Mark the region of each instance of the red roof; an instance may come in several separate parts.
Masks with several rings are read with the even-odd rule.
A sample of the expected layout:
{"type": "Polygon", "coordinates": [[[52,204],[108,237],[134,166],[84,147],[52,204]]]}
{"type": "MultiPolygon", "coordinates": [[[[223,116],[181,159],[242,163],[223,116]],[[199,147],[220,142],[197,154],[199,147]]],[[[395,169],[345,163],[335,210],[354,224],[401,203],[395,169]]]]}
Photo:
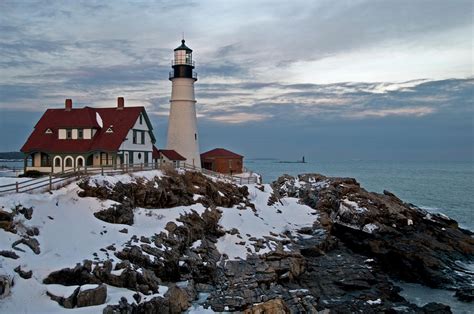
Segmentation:
{"type": "Polygon", "coordinates": [[[159,151],[157,147],[155,146],[153,146],[152,158],[154,159],[158,159],[160,158],[159,154],[159,151]]]}
{"type": "Polygon", "coordinates": [[[243,156],[230,151],[222,148],[216,148],[214,149],[209,151],[201,154],[201,157],[202,159],[219,157],[234,158],[243,158],[243,156]]]}
{"type": "MultiPolygon", "coordinates": [[[[33,131],[21,149],[22,152],[28,152],[39,151],[51,153],[59,153],[63,152],[74,153],[82,153],[94,151],[117,151],[125,139],[129,131],[138,119],[140,113],[144,112],[145,120],[148,121],[144,107],[125,107],[119,111],[117,107],[109,108],[93,108],[89,107],[79,108],[74,108],[69,111],[62,109],[48,109],[43,115],[35,126],[33,131]],[[58,129],[63,128],[93,128],[97,130],[96,134],[90,139],[58,139],[58,129]],[[98,123],[97,113],[102,120],[102,128],[98,123]],[[105,133],[109,126],[114,131],[110,133],[105,133]],[[46,129],[51,129],[52,133],[50,134],[45,133],[46,129]]],[[[150,131],[150,135],[154,142],[154,137],[151,131],[151,125],[149,125],[150,131]]]]}
{"type": "Polygon", "coordinates": [[[159,153],[164,155],[164,156],[170,160],[177,161],[182,161],[186,160],[186,158],[182,156],[174,150],[166,150],[160,149],[162,150],[158,150],[159,153]]]}

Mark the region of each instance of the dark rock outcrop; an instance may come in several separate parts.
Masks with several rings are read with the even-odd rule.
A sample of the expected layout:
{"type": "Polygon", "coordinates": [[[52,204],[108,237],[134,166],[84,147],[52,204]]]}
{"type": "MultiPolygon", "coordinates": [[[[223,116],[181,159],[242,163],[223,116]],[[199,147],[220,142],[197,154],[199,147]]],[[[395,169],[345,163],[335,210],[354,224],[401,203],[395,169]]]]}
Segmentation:
{"type": "Polygon", "coordinates": [[[84,307],[98,305],[105,303],[107,296],[107,286],[103,284],[102,284],[98,286],[99,287],[88,289],[80,289],[78,293],[77,294],[77,301],[76,306],[79,307],[84,307]]]}
{"type": "Polygon", "coordinates": [[[365,191],[354,178],[331,178],[316,174],[300,175],[297,179],[289,176],[282,177],[273,183],[274,197],[278,199],[282,197],[297,197],[305,204],[315,209],[321,214],[320,223],[333,235],[342,241],[350,249],[376,259],[384,270],[395,277],[406,281],[422,283],[432,287],[453,287],[473,280],[473,276],[459,266],[458,261],[474,261],[474,240],[469,232],[459,228],[456,222],[443,215],[429,213],[413,205],[404,203],[393,194],[386,191],[382,194],[365,191]]]}
{"type": "Polygon", "coordinates": [[[29,247],[34,253],[38,255],[41,251],[40,249],[40,245],[37,239],[29,237],[24,237],[12,243],[12,248],[20,251],[24,251],[21,249],[16,247],[18,246],[16,245],[23,244],[29,247]]]}
{"type": "Polygon", "coordinates": [[[27,271],[22,270],[20,265],[13,270],[20,275],[23,279],[30,279],[32,276],[32,272],[31,270],[27,271]]]}
{"type": "Polygon", "coordinates": [[[199,202],[208,207],[213,206],[230,207],[242,203],[252,206],[247,198],[248,194],[248,189],[244,186],[238,186],[228,183],[210,180],[201,173],[189,171],[184,174],[174,174],[162,177],[157,177],[149,181],[138,179],[132,183],[123,183],[119,182],[112,186],[107,184],[97,186],[91,185],[89,181],[83,181],[78,184],[84,190],[79,193],[79,196],[84,197],[88,196],[114,200],[131,208],[137,207],[148,208],[168,208],[178,206],[187,206],[199,202]],[[196,201],[194,199],[195,194],[202,196],[196,201]]]}
{"type": "Polygon", "coordinates": [[[0,299],[1,299],[9,295],[13,284],[12,278],[6,275],[0,275],[0,299]]]}
{"type": "Polygon", "coordinates": [[[95,217],[106,222],[117,224],[122,224],[133,225],[134,220],[133,209],[127,205],[120,204],[116,205],[114,203],[110,208],[94,213],[95,217]]]}
{"type": "Polygon", "coordinates": [[[0,256],[1,256],[13,259],[18,259],[19,257],[15,252],[11,251],[2,250],[1,252],[0,250],[0,256]]]}

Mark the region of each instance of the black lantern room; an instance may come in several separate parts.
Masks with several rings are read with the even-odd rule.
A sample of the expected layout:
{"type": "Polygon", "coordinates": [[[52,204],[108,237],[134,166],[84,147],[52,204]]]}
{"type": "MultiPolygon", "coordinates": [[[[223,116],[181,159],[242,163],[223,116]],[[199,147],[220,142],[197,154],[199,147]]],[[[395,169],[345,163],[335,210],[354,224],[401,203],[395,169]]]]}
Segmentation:
{"type": "Polygon", "coordinates": [[[183,39],[180,46],[174,49],[174,60],[172,61],[172,65],[173,71],[170,72],[169,79],[171,80],[175,78],[191,78],[197,81],[197,74],[193,71],[194,67],[194,62],[192,59],[192,49],[191,49],[185,45],[185,40],[183,39]]]}

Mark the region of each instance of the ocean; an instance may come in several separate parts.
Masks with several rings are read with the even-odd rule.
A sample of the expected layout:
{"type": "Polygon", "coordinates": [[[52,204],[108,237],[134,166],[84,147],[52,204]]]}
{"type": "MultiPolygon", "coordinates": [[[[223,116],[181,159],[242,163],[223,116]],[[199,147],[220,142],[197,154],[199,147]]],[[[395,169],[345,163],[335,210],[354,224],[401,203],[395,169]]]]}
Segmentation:
{"type": "Polygon", "coordinates": [[[246,168],[261,174],[265,183],[270,183],[283,174],[295,175],[305,173],[318,173],[329,176],[354,177],[366,190],[381,193],[385,190],[392,192],[405,202],[411,203],[429,211],[443,213],[458,221],[461,227],[474,231],[474,162],[452,162],[390,161],[323,161],[319,162],[313,161],[305,163],[281,163],[276,160],[249,159],[244,162],[246,168]]]}

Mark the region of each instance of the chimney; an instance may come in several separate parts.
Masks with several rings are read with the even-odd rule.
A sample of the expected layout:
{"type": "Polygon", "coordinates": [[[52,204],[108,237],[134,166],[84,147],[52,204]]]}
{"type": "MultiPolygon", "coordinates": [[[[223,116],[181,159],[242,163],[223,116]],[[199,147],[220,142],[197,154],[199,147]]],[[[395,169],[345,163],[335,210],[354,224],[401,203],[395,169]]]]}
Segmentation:
{"type": "Polygon", "coordinates": [[[66,99],[65,102],[65,111],[71,111],[72,109],[72,99],[66,99]]]}
{"type": "Polygon", "coordinates": [[[117,102],[117,110],[123,110],[124,106],[124,98],[122,97],[118,97],[117,102]]]}

